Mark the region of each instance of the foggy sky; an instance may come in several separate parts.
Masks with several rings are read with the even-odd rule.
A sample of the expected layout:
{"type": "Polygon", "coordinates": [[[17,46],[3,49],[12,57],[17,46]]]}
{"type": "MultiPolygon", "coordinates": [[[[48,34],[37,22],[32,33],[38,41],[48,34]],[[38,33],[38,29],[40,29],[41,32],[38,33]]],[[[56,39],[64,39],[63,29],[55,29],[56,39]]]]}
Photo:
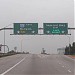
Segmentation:
{"type": "MultiPolygon", "coordinates": [[[[0,28],[8,26],[9,28],[10,27],[13,27],[13,23],[38,23],[39,27],[43,27],[43,23],[68,23],[69,27],[74,27],[74,0],[0,0],[0,28]],[[9,25],[11,26],[9,26],[8,25],[9,25]]],[[[13,50],[16,45],[19,48],[16,50],[20,51],[21,49],[21,41],[22,43],[23,49],[21,50],[26,51],[30,51],[32,53],[40,53],[43,47],[44,49],[45,47],[46,52],[51,53],[57,53],[57,48],[67,47],[65,46],[67,45],[68,47],[69,41],[69,35],[65,36],[67,35],[58,36],[60,35],[51,35],[47,36],[43,35],[44,36],[36,35],[28,35],[30,36],[24,35],[17,36],[13,35],[9,35],[13,33],[13,31],[6,31],[6,44],[9,46],[10,50],[13,50]]],[[[4,44],[3,36],[4,36],[3,31],[2,30],[0,33],[0,43],[3,44],[4,44]]],[[[70,39],[70,43],[72,43],[74,40],[74,34],[73,32],[75,31],[69,31],[69,33],[71,33],[70,39]]]]}

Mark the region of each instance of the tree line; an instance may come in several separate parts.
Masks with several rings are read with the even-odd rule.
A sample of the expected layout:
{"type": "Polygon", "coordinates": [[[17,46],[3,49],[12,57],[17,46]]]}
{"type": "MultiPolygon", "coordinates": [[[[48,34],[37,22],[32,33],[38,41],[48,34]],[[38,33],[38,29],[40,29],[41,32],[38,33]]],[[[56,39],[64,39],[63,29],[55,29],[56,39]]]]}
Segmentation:
{"type": "Polygon", "coordinates": [[[73,42],[72,45],[70,43],[69,46],[66,46],[65,51],[65,55],[75,55],[75,42],[73,42]]]}

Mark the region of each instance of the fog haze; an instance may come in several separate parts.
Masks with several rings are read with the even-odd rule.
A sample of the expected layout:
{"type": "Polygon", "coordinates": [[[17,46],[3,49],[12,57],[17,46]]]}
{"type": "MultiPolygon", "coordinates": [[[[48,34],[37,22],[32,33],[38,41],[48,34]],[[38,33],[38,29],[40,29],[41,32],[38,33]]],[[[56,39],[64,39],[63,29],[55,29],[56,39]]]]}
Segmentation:
{"type": "MultiPolygon", "coordinates": [[[[13,23],[38,23],[39,28],[40,27],[43,27],[43,23],[68,23],[69,26],[67,27],[74,27],[74,0],[0,0],[0,28],[8,26],[6,27],[13,27],[13,23]]],[[[48,35],[49,36],[45,35],[19,35],[21,36],[17,35],[16,36],[14,35],[9,35],[14,33],[13,32],[12,30],[10,31],[6,31],[6,44],[9,46],[10,50],[13,50],[15,46],[17,46],[17,50],[20,51],[21,51],[21,41],[22,43],[22,51],[28,51],[32,53],[40,53],[43,47],[46,51],[46,52],[51,53],[57,53],[57,48],[67,47],[65,46],[67,45],[68,47],[69,41],[69,36],[70,36],[70,42],[71,44],[74,40],[74,31],[69,31],[69,34],[71,33],[71,37],[70,35],[48,35]]],[[[3,41],[4,36],[3,31],[0,31],[0,43],[3,44],[4,44],[4,39],[3,41]]],[[[42,34],[42,31],[39,31],[39,33],[41,32],[42,34]]],[[[3,52],[3,49],[2,50],[3,52]]]]}

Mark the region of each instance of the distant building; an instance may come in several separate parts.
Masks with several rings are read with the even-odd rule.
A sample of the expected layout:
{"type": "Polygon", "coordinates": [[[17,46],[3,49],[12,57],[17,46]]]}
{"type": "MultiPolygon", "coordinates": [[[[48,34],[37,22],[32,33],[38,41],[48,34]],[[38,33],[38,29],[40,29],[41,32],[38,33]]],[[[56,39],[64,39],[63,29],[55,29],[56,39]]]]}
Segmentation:
{"type": "Polygon", "coordinates": [[[63,55],[65,54],[65,48],[58,48],[57,50],[58,54],[63,55]]]}

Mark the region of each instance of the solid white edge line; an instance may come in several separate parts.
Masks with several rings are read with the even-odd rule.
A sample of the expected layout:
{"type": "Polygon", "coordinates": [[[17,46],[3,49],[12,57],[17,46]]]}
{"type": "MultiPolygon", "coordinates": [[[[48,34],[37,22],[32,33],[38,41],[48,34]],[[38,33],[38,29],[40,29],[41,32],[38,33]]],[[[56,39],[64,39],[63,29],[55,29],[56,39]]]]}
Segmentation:
{"type": "Polygon", "coordinates": [[[18,65],[23,61],[26,59],[24,58],[12,67],[7,70],[3,73],[1,74],[0,75],[4,75],[14,68],[18,65]]]}

